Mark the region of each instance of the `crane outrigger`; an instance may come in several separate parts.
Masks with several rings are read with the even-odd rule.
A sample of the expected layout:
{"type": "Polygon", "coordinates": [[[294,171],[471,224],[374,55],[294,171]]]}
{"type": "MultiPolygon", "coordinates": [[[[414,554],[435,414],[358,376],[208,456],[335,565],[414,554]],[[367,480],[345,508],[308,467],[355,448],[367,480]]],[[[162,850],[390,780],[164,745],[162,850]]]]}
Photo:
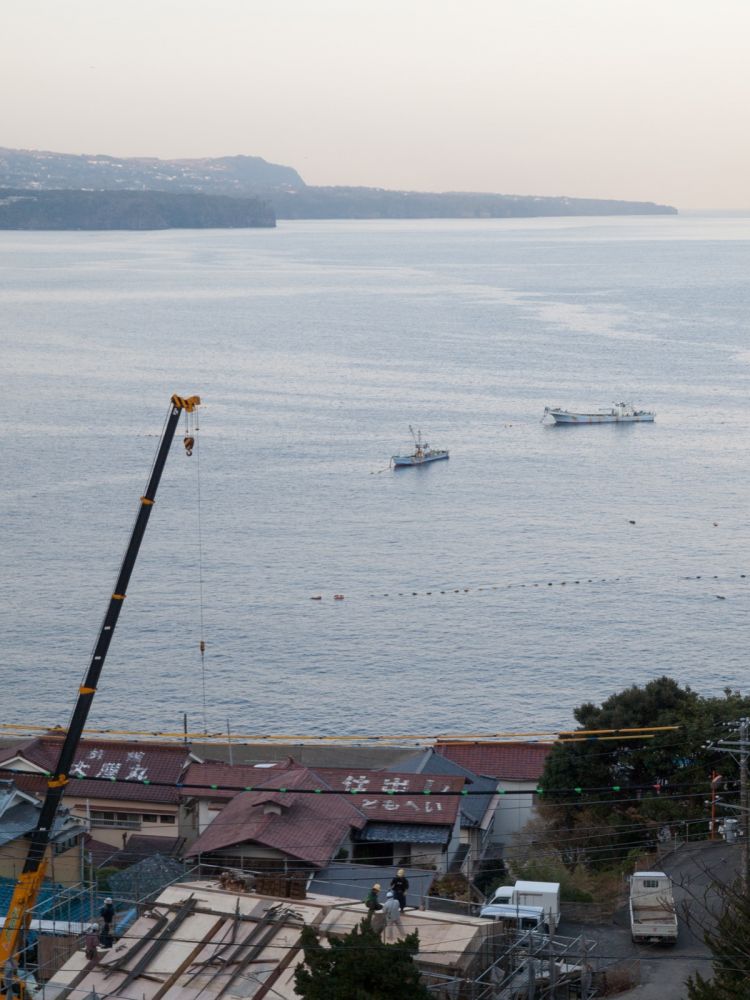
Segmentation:
{"type": "MultiPolygon", "coordinates": [[[[162,474],[181,413],[192,414],[201,401],[198,396],[182,397],[173,394],[161,439],[122,562],[117,580],[102,623],[86,675],[79,689],[75,707],[64,738],[54,773],[48,776],[47,789],[37,824],[31,835],[31,841],[23,869],[15,887],[4,924],[0,932],[0,971],[19,953],[21,943],[31,918],[46,871],[46,856],[56,815],[70,777],[70,772],[97,687],[99,679],[126,594],[130,578],[148,522],[162,474]]],[[[188,430],[184,439],[186,451],[191,454],[194,441],[188,430]]],[[[0,986],[0,997],[12,1000],[1,991],[5,987],[0,986]]]]}

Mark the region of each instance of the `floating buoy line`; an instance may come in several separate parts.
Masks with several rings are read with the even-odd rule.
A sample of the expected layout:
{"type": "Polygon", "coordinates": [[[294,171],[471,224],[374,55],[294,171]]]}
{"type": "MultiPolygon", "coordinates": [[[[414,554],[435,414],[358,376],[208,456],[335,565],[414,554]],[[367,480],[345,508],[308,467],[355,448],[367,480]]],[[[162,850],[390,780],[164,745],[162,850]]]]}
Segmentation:
{"type": "MultiPolygon", "coordinates": [[[[464,586],[435,588],[428,590],[413,590],[407,589],[378,593],[372,592],[365,596],[369,599],[446,596],[459,594],[501,592],[509,590],[554,588],[609,584],[619,584],[636,582],[636,577],[619,577],[590,578],[580,577],[575,579],[513,583],[487,584],[469,587],[464,586]]],[[[681,576],[676,581],[721,581],[726,583],[736,580],[745,580],[750,578],[750,574],[741,573],[736,575],[724,576],[706,574],[681,576]]],[[[308,596],[311,601],[321,602],[327,598],[344,602],[346,594],[337,593],[332,595],[316,594],[308,596]]],[[[714,599],[725,600],[727,595],[714,594],[714,599]]]]}

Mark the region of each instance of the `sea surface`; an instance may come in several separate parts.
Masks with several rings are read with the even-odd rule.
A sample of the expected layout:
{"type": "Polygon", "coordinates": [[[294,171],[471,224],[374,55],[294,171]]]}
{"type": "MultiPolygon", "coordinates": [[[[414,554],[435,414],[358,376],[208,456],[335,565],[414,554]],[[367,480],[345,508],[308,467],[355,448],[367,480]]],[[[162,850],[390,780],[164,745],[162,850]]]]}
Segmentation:
{"type": "Polygon", "coordinates": [[[750,218],[645,217],[423,222],[282,222],[276,230],[0,234],[0,334],[2,345],[0,548],[0,722],[66,724],[117,572],[173,392],[202,395],[197,450],[190,459],[176,439],[90,717],[90,726],[154,731],[197,730],[303,735],[549,732],[573,726],[573,708],[666,673],[704,693],[750,688],[750,218]],[[562,428],[540,423],[545,405],[597,409],[625,399],[658,412],[655,424],[562,428]],[[422,469],[390,470],[389,456],[410,449],[410,424],[452,457],[422,469]]]}

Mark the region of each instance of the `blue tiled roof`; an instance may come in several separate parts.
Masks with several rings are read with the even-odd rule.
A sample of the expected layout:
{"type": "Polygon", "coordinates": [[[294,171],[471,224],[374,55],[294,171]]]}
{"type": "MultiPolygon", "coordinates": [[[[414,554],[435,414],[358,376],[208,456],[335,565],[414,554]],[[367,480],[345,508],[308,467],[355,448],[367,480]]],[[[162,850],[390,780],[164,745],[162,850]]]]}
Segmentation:
{"type": "Polygon", "coordinates": [[[370,822],[364,829],[357,832],[354,839],[358,841],[377,842],[419,843],[426,844],[444,844],[449,841],[451,832],[449,828],[442,826],[394,823],[370,822]]]}

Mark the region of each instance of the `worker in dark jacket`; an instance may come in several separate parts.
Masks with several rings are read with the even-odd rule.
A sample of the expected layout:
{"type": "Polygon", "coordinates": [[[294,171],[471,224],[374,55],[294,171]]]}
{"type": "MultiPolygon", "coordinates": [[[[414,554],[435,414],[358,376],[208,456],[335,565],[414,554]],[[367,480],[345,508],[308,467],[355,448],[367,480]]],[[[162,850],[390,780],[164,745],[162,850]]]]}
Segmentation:
{"type": "Polygon", "coordinates": [[[402,867],[398,871],[396,876],[391,880],[390,887],[399,904],[402,913],[406,906],[406,893],[409,887],[409,881],[405,876],[405,872],[402,867]]]}
{"type": "Polygon", "coordinates": [[[112,898],[107,897],[100,911],[100,915],[102,922],[100,933],[100,943],[103,948],[111,948],[114,942],[113,933],[113,924],[115,915],[115,911],[112,898]]]}

